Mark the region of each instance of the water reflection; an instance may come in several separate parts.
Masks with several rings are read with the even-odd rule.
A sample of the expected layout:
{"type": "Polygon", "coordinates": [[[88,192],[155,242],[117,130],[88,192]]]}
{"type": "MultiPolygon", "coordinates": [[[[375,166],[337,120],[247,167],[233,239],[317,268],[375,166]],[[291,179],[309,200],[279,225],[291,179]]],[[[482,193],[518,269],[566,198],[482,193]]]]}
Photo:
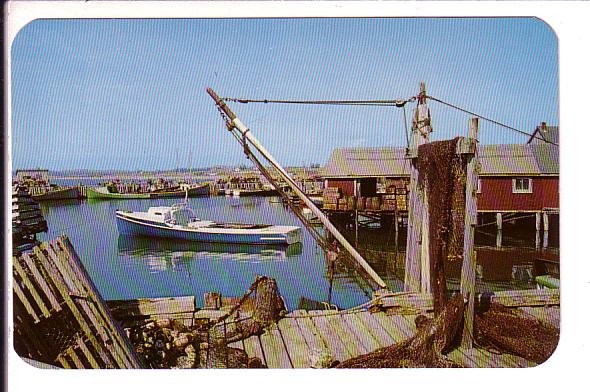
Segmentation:
{"type": "Polygon", "coordinates": [[[169,269],[182,269],[183,264],[194,260],[205,259],[216,261],[234,261],[247,263],[279,262],[285,260],[289,257],[300,255],[302,251],[302,243],[291,244],[287,247],[283,246],[215,243],[202,243],[198,242],[119,235],[118,240],[118,251],[120,255],[125,255],[133,259],[138,259],[147,264],[153,272],[161,271],[169,269]]]}

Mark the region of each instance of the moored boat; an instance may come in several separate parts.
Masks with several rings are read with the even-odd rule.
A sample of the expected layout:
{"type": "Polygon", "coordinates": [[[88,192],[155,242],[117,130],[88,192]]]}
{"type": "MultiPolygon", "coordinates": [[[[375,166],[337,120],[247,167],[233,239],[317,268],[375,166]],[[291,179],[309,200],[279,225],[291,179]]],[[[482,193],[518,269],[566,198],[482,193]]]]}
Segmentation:
{"type": "Polygon", "coordinates": [[[117,226],[120,234],[167,238],[204,242],[238,243],[247,244],[271,244],[286,245],[301,242],[301,227],[260,224],[228,223],[221,223],[208,220],[202,220],[195,216],[194,212],[184,203],[171,206],[150,207],[147,212],[116,211],[117,226]]]}
{"type": "Polygon", "coordinates": [[[107,187],[103,187],[93,188],[89,187],[86,191],[87,198],[90,199],[146,199],[150,198],[150,193],[121,193],[111,192],[107,187]]]}
{"type": "Polygon", "coordinates": [[[68,199],[78,199],[81,197],[79,191],[77,187],[60,187],[56,186],[49,188],[45,189],[42,193],[32,194],[32,198],[36,201],[63,200],[68,199]]]}
{"type": "Polygon", "coordinates": [[[150,192],[150,198],[175,198],[186,197],[188,191],[188,197],[208,196],[210,191],[208,183],[204,185],[199,185],[188,187],[187,186],[186,190],[181,187],[174,189],[169,189],[150,192]]]}
{"type": "Polygon", "coordinates": [[[199,185],[186,188],[166,189],[149,192],[127,193],[112,192],[108,187],[91,188],[87,188],[87,199],[145,199],[149,198],[153,199],[164,198],[178,198],[187,196],[188,191],[188,197],[206,196],[209,195],[209,184],[199,185]]]}

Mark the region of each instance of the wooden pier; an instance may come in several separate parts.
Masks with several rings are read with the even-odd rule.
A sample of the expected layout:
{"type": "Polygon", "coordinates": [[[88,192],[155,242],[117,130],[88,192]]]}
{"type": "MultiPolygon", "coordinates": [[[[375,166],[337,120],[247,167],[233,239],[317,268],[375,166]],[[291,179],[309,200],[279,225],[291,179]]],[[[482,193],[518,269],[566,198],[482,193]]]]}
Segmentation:
{"type": "MultiPolygon", "coordinates": [[[[391,314],[387,311],[372,312],[364,309],[353,311],[313,311],[297,310],[290,313],[260,336],[253,336],[241,341],[230,343],[231,347],[245,350],[249,357],[259,357],[268,368],[292,369],[316,367],[325,367],[331,361],[342,361],[399,343],[413,336],[417,329],[415,323],[417,313],[391,314]]],[[[536,367],[536,363],[514,355],[493,353],[482,348],[474,348],[468,349],[459,347],[447,354],[447,358],[461,366],[482,368],[501,367],[536,367]]],[[[559,326],[559,306],[521,307],[519,308],[537,319],[557,327],[559,326]]]]}

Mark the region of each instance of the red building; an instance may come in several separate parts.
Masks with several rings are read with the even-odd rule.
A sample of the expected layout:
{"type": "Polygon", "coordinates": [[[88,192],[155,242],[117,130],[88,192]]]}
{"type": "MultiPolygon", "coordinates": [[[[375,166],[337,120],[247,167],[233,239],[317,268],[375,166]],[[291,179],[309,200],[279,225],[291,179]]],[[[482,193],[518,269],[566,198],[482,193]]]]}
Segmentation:
{"type": "MultiPolygon", "coordinates": [[[[526,214],[535,216],[537,230],[549,231],[549,215],[557,216],[559,209],[559,162],[558,127],[546,127],[543,123],[526,144],[494,145],[478,145],[478,154],[480,165],[477,204],[481,220],[485,218],[495,220],[500,230],[505,214],[526,214]]],[[[400,147],[386,148],[339,148],[334,150],[324,170],[325,186],[330,189],[338,189],[341,196],[367,197],[380,196],[384,199],[389,183],[409,180],[409,163],[405,156],[405,149],[400,147]]]]}

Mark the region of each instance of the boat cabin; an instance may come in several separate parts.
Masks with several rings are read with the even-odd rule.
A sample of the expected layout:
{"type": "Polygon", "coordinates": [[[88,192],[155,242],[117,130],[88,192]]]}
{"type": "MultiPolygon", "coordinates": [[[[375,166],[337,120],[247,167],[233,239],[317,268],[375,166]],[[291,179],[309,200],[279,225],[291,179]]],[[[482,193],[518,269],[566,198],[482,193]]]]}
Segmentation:
{"type": "Polygon", "coordinates": [[[167,206],[160,206],[158,207],[150,207],[148,210],[148,215],[156,221],[170,223],[180,225],[187,225],[192,222],[200,220],[195,216],[195,214],[190,208],[174,206],[171,207],[167,206]]]}

